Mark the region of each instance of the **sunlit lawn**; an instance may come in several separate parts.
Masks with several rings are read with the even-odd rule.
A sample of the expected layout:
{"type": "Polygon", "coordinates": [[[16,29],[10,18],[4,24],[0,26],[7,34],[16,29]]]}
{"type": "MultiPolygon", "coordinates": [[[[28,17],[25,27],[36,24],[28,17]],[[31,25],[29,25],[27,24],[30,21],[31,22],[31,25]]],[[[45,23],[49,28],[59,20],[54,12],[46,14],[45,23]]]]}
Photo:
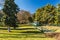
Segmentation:
{"type": "Polygon", "coordinates": [[[40,31],[36,29],[32,26],[23,26],[19,27],[17,30],[13,30],[11,27],[11,32],[9,32],[7,31],[7,27],[0,27],[0,40],[55,40],[55,38],[49,38],[47,37],[43,34],[39,32],[40,31]]]}
{"type": "Polygon", "coordinates": [[[54,40],[56,39],[48,38],[0,38],[0,40],[54,40]]]}

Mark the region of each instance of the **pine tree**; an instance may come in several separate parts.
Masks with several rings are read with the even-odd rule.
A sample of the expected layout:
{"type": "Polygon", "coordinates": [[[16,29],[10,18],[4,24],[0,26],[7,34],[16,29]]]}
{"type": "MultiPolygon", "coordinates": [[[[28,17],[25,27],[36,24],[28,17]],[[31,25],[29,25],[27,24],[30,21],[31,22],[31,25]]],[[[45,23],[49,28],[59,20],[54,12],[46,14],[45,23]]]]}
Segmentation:
{"type": "Polygon", "coordinates": [[[14,0],[5,0],[5,4],[3,10],[3,11],[6,15],[5,23],[8,27],[8,31],[10,32],[10,27],[14,27],[14,29],[18,26],[17,23],[17,17],[16,16],[19,10],[18,6],[15,4],[14,0]]]}

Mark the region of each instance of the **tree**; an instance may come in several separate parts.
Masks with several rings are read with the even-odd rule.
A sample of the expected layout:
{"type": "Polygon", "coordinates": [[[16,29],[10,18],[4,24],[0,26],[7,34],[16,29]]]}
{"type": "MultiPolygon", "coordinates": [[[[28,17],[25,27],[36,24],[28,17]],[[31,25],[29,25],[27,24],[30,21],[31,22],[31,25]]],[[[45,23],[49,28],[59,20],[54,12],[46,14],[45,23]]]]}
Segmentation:
{"type": "Polygon", "coordinates": [[[49,24],[47,25],[54,24],[55,16],[56,12],[55,7],[49,4],[41,8],[39,8],[37,9],[35,15],[35,20],[40,22],[40,24],[44,25],[49,24]]]}
{"type": "Polygon", "coordinates": [[[56,8],[55,20],[55,24],[57,27],[60,23],[60,4],[58,4],[56,8]]]}
{"type": "Polygon", "coordinates": [[[4,20],[5,16],[2,10],[0,10],[0,26],[6,26],[4,24],[4,20]]]}
{"type": "Polygon", "coordinates": [[[2,20],[3,15],[4,16],[1,10],[0,11],[0,23],[2,20]]]}
{"type": "Polygon", "coordinates": [[[16,16],[19,10],[18,6],[15,4],[14,0],[5,0],[5,4],[3,10],[3,11],[6,15],[5,23],[8,27],[8,32],[10,32],[10,27],[14,27],[15,30],[17,26],[18,26],[17,23],[17,17],[16,16]]]}
{"type": "Polygon", "coordinates": [[[58,14],[58,24],[60,24],[60,4],[58,4],[57,12],[58,14]]]}
{"type": "Polygon", "coordinates": [[[19,10],[21,11],[17,14],[17,18],[21,24],[26,24],[32,21],[31,18],[32,20],[31,14],[27,11],[23,10],[19,10]]]}
{"type": "MultiPolygon", "coordinates": [[[[55,17],[57,13],[56,12],[56,7],[53,6],[49,4],[41,8],[39,8],[37,9],[35,14],[34,15],[35,21],[39,22],[40,25],[48,25],[55,24],[55,20],[57,20],[55,17]]],[[[41,26],[41,31],[42,33],[43,29],[41,26]]]]}
{"type": "Polygon", "coordinates": [[[33,18],[31,17],[28,18],[28,19],[31,24],[33,22],[33,18]]]}
{"type": "MultiPolygon", "coordinates": [[[[46,11],[45,11],[44,15],[46,15],[45,19],[47,20],[45,22],[49,25],[54,24],[55,16],[56,13],[55,8],[57,8],[49,4],[48,5],[44,7],[46,11]]],[[[44,17],[44,16],[43,15],[43,17],[44,17]]]]}

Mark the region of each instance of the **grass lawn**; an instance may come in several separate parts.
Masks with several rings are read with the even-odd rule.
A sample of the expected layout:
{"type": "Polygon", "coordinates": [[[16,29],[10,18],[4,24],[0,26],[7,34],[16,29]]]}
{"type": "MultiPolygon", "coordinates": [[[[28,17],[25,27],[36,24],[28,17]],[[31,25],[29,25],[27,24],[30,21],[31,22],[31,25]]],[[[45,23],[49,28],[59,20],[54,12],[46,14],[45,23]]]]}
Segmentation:
{"type": "Polygon", "coordinates": [[[39,32],[40,31],[36,29],[32,26],[23,26],[19,27],[17,30],[13,30],[11,27],[11,32],[9,32],[7,31],[7,27],[0,27],[0,40],[56,40],[53,38],[49,38],[47,37],[43,34],[39,32]]]}
{"type": "Polygon", "coordinates": [[[0,38],[0,40],[54,40],[56,39],[48,38],[0,38]]]}

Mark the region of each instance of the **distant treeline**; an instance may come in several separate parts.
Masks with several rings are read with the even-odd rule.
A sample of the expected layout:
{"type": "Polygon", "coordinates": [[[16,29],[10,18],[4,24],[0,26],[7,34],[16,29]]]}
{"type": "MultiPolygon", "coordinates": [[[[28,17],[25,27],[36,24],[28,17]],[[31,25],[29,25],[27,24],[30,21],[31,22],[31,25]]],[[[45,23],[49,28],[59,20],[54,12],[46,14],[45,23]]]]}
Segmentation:
{"type": "MultiPolygon", "coordinates": [[[[21,24],[25,24],[34,22],[35,21],[39,22],[39,25],[55,25],[55,26],[60,24],[60,4],[59,4],[56,6],[50,5],[52,4],[48,4],[45,6],[37,9],[35,13],[31,14],[30,12],[24,10],[20,10],[17,14],[17,18],[19,23],[21,24]]],[[[4,19],[5,16],[3,15],[5,15],[2,11],[1,9],[0,14],[0,20],[1,22],[3,18],[4,19]]]]}

